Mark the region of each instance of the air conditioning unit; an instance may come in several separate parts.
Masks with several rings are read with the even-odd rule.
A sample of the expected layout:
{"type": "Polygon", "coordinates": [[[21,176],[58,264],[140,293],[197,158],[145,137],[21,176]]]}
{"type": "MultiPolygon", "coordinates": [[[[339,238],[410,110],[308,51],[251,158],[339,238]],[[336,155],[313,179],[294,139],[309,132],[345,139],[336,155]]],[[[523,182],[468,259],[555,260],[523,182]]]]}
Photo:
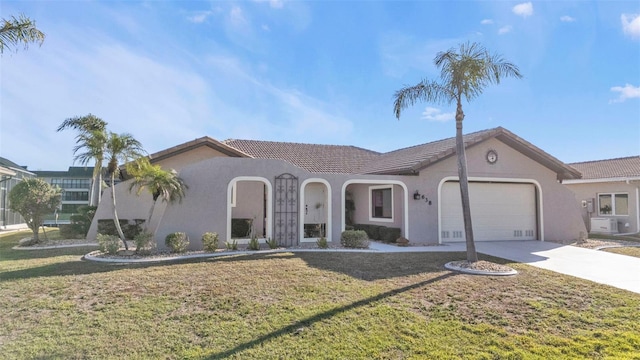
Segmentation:
{"type": "Polygon", "coordinates": [[[618,224],[616,218],[591,218],[591,232],[594,233],[611,234],[618,233],[618,224]]]}

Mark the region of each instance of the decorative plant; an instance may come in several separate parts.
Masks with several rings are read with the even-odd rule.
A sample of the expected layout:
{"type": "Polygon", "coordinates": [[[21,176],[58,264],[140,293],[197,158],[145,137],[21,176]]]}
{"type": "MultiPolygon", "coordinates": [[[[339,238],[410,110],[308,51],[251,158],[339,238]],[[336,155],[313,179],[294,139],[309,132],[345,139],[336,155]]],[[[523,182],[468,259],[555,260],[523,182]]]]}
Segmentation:
{"type": "Polygon", "coordinates": [[[233,239],[229,240],[228,239],[225,243],[225,246],[227,250],[238,250],[238,245],[237,240],[233,239]]]}
{"type": "Polygon", "coordinates": [[[165,241],[166,246],[170,248],[171,252],[176,253],[180,253],[185,252],[188,246],[189,242],[188,236],[183,232],[175,232],[166,236],[165,241]]]}
{"type": "Polygon", "coordinates": [[[260,246],[258,238],[254,235],[250,240],[248,244],[248,249],[251,250],[259,250],[260,248],[260,246]]]}
{"type": "Polygon", "coordinates": [[[112,235],[97,234],[97,239],[99,246],[100,251],[104,253],[113,255],[117,253],[120,247],[120,238],[116,236],[112,235]]]}
{"type": "Polygon", "coordinates": [[[322,249],[326,249],[329,246],[326,238],[324,237],[320,237],[316,242],[317,246],[322,249]]]}
{"type": "Polygon", "coordinates": [[[217,233],[213,232],[207,232],[202,235],[202,239],[203,247],[205,251],[214,252],[217,250],[219,242],[219,237],[217,233]]]}
{"type": "Polygon", "coordinates": [[[151,232],[143,230],[134,236],[134,241],[136,245],[136,254],[147,255],[151,253],[154,247],[153,236],[151,232]]]}
{"type": "Polygon", "coordinates": [[[349,248],[369,248],[369,242],[368,237],[366,232],[362,230],[347,230],[342,233],[341,238],[341,243],[344,247],[349,248]]]}
{"type": "Polygon", "coordinates": [[[278,242],[274,239],[268,238],[266,241],[266,243],[270,249],[275,249],[279,247],[279,246],[278,242]]]}

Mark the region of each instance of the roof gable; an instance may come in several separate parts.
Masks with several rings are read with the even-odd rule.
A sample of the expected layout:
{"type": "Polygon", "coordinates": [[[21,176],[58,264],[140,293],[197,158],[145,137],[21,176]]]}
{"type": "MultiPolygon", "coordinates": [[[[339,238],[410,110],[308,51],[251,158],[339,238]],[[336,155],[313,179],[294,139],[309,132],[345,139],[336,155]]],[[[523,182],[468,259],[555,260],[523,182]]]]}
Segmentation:
{"type": "Polygon", "coordinates": [[[162,160],[184,153],[203,146],[208,147],[224,154],[230,157],[250,157],[249,155],[242,152],[237,149],[228,146],[208,136],[204,136],[196,139],[149,155],[149,159],[152,164],[162,160]]]}
{"type": "Polygon", "coordinates": [[[372,160],[376,159],[381,153],[353,146],[309,144],[265,141],[229,139],[222,142],[225,144],[241,151],[255,158],[270,159],[279,159],[287,161],[299,167],[311,172],[318,173],[358,173],[361,167],[372,160]]]}
{"type": "MultiPolygon", "coordinates": [[[[455,137],[397,150],[383,154],[374,161],[362,168],[363,173],[372,174],[416,174],[433,164],[456,154],[455,147],[455,137]]],[[[559,179],[571,179],[580,178],[580,173],[544,151],[500,126],[492,129],[485,130],[464,135],[465,148],[469,148],[492,138],[496,138],[504,143],[557,173],[559,179]]]]}
{"type": "Polygon", "coordinates": [[[583,180],[602,179],[627,178],[640,178],[640,156],[629,156],[631,157],[618,158],[583,162],[568,164],[571,166],[581,172],[583,180]]]}

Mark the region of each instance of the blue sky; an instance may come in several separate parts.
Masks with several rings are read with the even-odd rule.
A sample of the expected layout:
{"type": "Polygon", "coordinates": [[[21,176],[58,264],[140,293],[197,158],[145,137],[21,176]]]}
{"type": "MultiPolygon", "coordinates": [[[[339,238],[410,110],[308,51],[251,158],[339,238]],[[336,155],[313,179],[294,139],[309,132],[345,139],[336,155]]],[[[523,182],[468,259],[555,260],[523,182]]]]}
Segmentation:
{"type": "Polygon", "coordinates": [[[353,145],[383,152],[454,136],[453,106],[422,103],[406,110],[398,122],[393,115],[393,93],[401,87],[418,83],[423,78],[437,79],[439,73],[432,63],[435,54],[467,41],[478,42],[517,65],[525,78],[508,80],[487,89],[481,97],[465,105],[464,132],[503,126],[563,161],[573,162],[638,155],[640,150],[640,1],[544,1],[540,2],[478,1],[312,1],[179,1],[1,1],[0,17],[24,14],[36,20],[38,27],[47,34],[44,45],[4,52],[1,58],[0,125],[0,155],[33,170],[63,170],[72,164],[73,132],[56,133],[56,128],[65,118],[92,113],[107,121],[111,131],[132,133],[150,153],[207,135],[222,141],[229,138],[353,145]]]}

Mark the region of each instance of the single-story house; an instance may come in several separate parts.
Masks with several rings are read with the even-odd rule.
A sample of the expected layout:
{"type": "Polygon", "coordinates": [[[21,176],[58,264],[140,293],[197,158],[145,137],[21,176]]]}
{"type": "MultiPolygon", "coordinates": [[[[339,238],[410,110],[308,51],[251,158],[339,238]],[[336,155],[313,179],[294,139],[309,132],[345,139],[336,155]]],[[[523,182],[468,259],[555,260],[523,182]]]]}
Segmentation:
{"type": "Polygon", "coordinates": [[[574,193],[580,205],[585,224],[590,232],[601,233],[640,233],[640,155],[621,158],[584,162],[569,164],[583,174],[581,179],[566,179],[562,182],[574,193]]]}
{"type": "MultiPolygon", "coordinates": [[[[186,232],[191,240],[191,249],[201,249],[201,235],[206,232],[218,232],[221,244],[233,238],[242,244],[255,235],[263,242],[270,237],[285,246],[300,246],[324,237],[331,243],[339,243],[341,232],[349,226],[366,229],[380,237],[404,237],[414,244],[433,244],[464,241],[464,235],[455,149],[455,137],[383,153],[351,146],[325,145],[248,140],[228,140],[220,142],[207,136],[149,155],[150,161],[165,168],[174,168],[189,187],[182,203],[168,204],[157,202],[148,226],[155,230],[158,247],[163,248],[165,235],[179,231],[186,232]]],[[[474,233],[476,241],[505,240],[546,240],[571,241],[587,233],[573,194],[560,181],[580,178],[579,172],[504,128],[499,127],[465,135],[474,233]]],[[[129,192],[129,181],[124,181],[116,186],[117,209],[120,219],[145,219],[152,206],[151,195],[144,193],[139,196],[129,192]]],[[[96,237],[99,219],[111,219],[110,189],[106,189],[87,237],[96,237]]]]}

